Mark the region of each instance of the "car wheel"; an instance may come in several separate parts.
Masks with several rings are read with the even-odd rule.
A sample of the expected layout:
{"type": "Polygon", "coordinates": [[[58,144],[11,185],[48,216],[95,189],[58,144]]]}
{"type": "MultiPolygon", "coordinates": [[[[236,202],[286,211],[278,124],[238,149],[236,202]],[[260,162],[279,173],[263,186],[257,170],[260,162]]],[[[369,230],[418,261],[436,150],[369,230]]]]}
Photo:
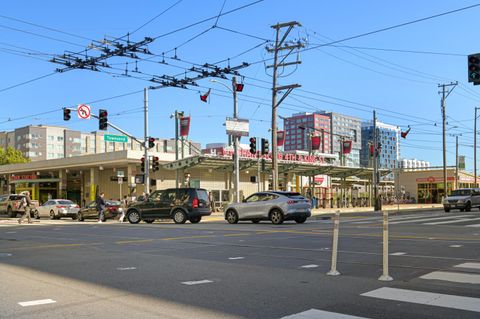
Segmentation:
{"type": "Polygon", "coordinates": [[[252,219],[251,222],[255,224],[257,224],[262,220],[258,219],[252,219]]]}
{"type": "Polygon", "coordinates": [[[192,217],[189,219],[190,223],[194,223],[195,224],[200,222],[202,217],[200,216],[196,217],[192,217]]]}
{"type": "Polygon", "coordinates": [[[51,210],[50,213],[50,219],[52,220],[56,219],[55,214],[53,210],[51,210]]]}
{"type": "Polygon", "coordinates": [[[450,208],[444,208],[444,211],[448,213],[449,211],[450,213],[450,208]]]}
{"type": "Polygon", "coordinates": [[[17,213],[13,212],[12,208],[10,205],[7,209],[7,211],[8,217],[12,218],[16,217],[17,213]]]}
{"type": "Polygon", "coordinates": [[[228,210],[226,213],[226,218],[229,224],[234,224],[238,223],[239,218],[237,212],[233,210],[228,210]]]}
{"type": "Polygon", "coordinates": [[[307,219],[307,217],[305,216],[301,217],[299,217],[295,218],[295,222],[300,224],[305,222],[307,219]]]}
{"type": "Polygon", "coordinates": [[[178,209],[173,212],[173,219],[176,224],[183,224],[187,221],[187,217],[184,211],[179,209],[178,209]]]}
{"type": "Polygon", "coordinates": [[[82,213],[78,213],[77,218],[78,221],[84,221],[84,217],[82,213]]]}
{"type": "Polygon", "coordinates": [[[35,210],[34,212],[34,216],[32,216],[36,219],[40,219],[40,218],[38,210],[35,210]]]}
{"type": "Polygon", "coordinates": [[[471,210],[471,203],[469,202],[467,202],[465,209],[466,212],[470,212],[471,210]]]}
{"type": "Polygon", "coordinates": [[[145,220],[143,221],[149,224],[153,223],[155,221],[152,219],[147,219],[149,220],[145,220]]]}
{"type": "Polygon", "coordinates": [[[127,213],[127,218],[130,223],[135,224],[139,223],[141,219],[141,217],[138,211],[136,210],[132,210],[127,213]]]}
{"type": "Polygon", "coordinates": [[[283,223],[284,219],[283,213],[280,210],[276,209],[275,209],[270,212],[270,219],[273,224],[278,225],[283,223]]]}

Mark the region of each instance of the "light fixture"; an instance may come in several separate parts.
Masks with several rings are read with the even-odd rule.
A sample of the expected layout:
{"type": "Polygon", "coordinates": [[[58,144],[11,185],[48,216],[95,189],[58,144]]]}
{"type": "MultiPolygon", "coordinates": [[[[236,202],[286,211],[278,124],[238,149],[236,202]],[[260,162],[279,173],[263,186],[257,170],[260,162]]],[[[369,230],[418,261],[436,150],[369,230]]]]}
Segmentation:
{"type": "Polygon", "coordinates": [[[104,170],[103,166],[99,166],[99,170],[102,171],[104,170]]]}

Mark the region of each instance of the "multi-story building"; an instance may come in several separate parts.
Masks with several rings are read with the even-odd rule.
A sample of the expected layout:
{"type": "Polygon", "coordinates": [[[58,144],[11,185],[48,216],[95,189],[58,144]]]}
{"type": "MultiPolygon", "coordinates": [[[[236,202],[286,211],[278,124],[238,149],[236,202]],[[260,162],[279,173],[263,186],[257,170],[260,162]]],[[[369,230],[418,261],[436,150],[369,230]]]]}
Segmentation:
{"type": "MultiPolygon", "coordinates": [[[[53,159],[70,157],[89,154],[93,154],[124,150],[142,150],[140,143],[129,139],[127,143],[113,142],[105,141],[104,135],[112,133],[102,131],[98,131],[87,133],[71,130],[65,127],[55,126],[31,125],[22,128],[18,128],[10,132],[0,132],[0,147],[5,148],[9,146],[21,151],[24,157],[28,158],[33,161],[53,159]]],[[[153,151],[167,153],[175,153],[175,139],[157,139],[153,151]]],[[[183,153],[185,156],[200,153],[201,144],[185,140],[183,144],[183,153]]],[[[179,140],[179,157],[181,157],[182,151],[182,142],[179,140]]]]}
{"type": "Polygon", "coordinates": [[[431,167],[430,162],[422,160],[412,159],[402,159],[400,163],[400,167],[405,169],[418,168],[427,168],[431,167]]]}
{"type": "Polygon", "coordinates": [[[311,151],[312,144],[311,141],[311,136],[320,136],[320,141],[319,152],[330,154],[331,152],[330,120],[328,116],[316,113],[298,113],[284,119],[285,140],[284,149],[286,151],[298,151],[296,150],[311,151]],[[303,129],[299,128],[299,126],[305,128],[303,129]]]}
{"type": "Polygon", "coordinates": [[[333,112],[322,111],[318,113],[330,118],[330,125],[331,139],[330,139],[332,154],[338,154],[340,159],[343,146],[342,145],[342,140],[352,140],[352,148],[350,153],[345,155],[345,166],[354,167],[360,167],[360,152],[362,144],[361,143],[362,137],[361,122],[359,118],[333,112]]]}
{"type": "MultiPolygon", "coordinates": [[[[379,155],[379,168],[394,169],[399,167],[400,155],[400,145],[399,141],[400,133],[400,129],[396,126],[395,126],[376,121],[377,131],[377,140],[381,148],[379,155]]],[[[371,158],[369,145],[373,142],[374,130],[372,121],[362,123],[362,141],[361,164],[362,166],[367,167],[371,166],[371,158]]]]}

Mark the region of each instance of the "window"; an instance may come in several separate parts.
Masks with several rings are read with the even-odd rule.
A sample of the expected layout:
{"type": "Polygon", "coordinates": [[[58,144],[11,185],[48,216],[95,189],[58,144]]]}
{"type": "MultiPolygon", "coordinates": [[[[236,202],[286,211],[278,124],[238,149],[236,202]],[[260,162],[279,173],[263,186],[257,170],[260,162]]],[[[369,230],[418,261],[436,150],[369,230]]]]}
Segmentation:
{"type": "Polygon", "coordinates": [[[57,141],[59,141],[59,142],[64,140],[63,136],[57,136],[57,141]]]}
{"type": "Polygon", "coordinates": [[[50,135],[48,137],[49,142],[50,141],[54,141],[55,139],[55,137],[50,135]]]}

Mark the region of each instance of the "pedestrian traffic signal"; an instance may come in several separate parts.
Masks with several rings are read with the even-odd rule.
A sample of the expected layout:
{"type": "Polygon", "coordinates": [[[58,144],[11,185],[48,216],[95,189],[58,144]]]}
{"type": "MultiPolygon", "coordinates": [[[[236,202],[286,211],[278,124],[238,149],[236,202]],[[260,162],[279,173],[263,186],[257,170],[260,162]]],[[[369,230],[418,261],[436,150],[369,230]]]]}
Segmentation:
{"type": "Polygon", "coordinates": [[[261,141],[261,154],[264,155],[268,154],[269,152],[269,143],[268,139],[266,139],[262,138],[261,141]]]}
{"type": "Polygon", "coordinates": [[[255,137],[252,137],[249,139],[250,143],[250,150],[249,150],[251,154],[256,154],[257,150],[256,149],[257,146],[256,139],[255,137]]]}
{"type": "Polygon", "coordinates": [[[155,156],[153,156],[152,161],[152,171],[154,171],[154,172],[159,170],[160,169],[159,166],[159,157],[155,156]]]}
{"type": "Polygon", "coordinates": [[[142,157],[141,162],[141,171],[144,172],[145,172],[145,159],[146,158],[142,157]]]}
{"type": "Polygon", "coordinates": [[[155,147],[155,138],[151,137],[149,137],[148,140],[148,148],[150,149],[154,147],[155,147]]]}
{"type": "Polygon", "coordinates": [[[101,109],[99,111],[99,130],[107,130],[108,124],[108,114],[107,110],[101,109]]]}
{"type": "Polygon", "coordinates": [[[71,110],[67,108],[63,108],[63,117],[64,121],[69,121],[71,117],[70,112],[71,114],[71,110]]]}
{"type": "Polygon", "coordinates": [[[473,54],[468,56],[468,82],[473,82],[474,84],[475,85],[480,84],[480,54],[473,54]]]}

